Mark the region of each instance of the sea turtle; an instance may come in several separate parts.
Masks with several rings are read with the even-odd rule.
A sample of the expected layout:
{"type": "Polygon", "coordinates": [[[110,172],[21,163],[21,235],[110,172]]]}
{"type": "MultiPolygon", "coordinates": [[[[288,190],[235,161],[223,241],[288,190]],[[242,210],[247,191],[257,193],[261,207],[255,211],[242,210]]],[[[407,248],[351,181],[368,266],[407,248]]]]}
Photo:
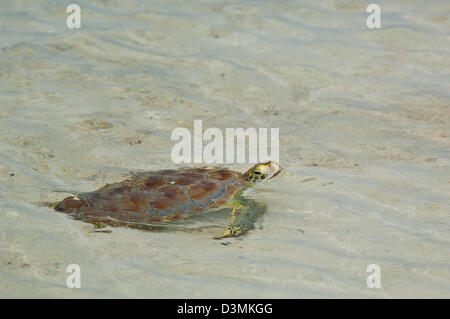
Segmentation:
{"type": "Polygon", "coordinates": [[[236,237],[244,234],[249,230],[253,228],[256,218],[266,211],[266,205],[257,202],[242,195],[244,190],[258,182],[271,179],[282,171],[277,162],[269,161],[254,166],[244,173],[236,172],[222,167],[202,168],[184,168],[177,170],[163,170],[151,172],[141,172],[132,174],[130,178],[118,183],[108,184],[95,191],[68,197],[53,205],[54,209],[68,214],[76,219],[91,223],[97,227],[112,226],[123,226],[139,228],[150,228],[154,223],[174,220],[189,216],[195,213],[226,207],[232,207],[231,219],[228,226],[223,234],[214,238],[236,237]]]}

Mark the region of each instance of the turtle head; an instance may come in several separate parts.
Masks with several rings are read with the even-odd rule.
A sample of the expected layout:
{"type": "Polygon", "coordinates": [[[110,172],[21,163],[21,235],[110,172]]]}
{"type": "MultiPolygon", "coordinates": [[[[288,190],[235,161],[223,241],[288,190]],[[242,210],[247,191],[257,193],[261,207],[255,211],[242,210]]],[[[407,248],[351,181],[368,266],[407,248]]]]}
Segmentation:
{"type": "Polygon", "coordinates": [[[248,170],[244,175],[245,180],[252,182],[257,182],[265,180],[268,180],[273,178],[281,173],[283,169],[281,168],[279,164],[273,161],[267,161],[269,162],[261,163],[257,164],[248,170]]]}

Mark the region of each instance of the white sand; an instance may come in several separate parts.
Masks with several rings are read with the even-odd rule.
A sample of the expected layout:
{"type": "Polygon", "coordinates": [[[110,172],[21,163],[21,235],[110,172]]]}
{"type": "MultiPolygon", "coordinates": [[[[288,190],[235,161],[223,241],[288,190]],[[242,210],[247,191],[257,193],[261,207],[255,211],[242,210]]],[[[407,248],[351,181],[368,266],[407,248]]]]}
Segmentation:
{"type": "MultiPolygon", "coordinates": [[[[82,7],[82,29],[67,30],[64,2],[54,0],[42,1],[9,0],[0,2],[0,269],[0,297],[155,297],[285,297],[290,298],[323,297],[385,298],[390,297],[450,298],[450,186],[449,182],[450,88],[450,5],[447,0],[425,1],[378,1],[382,8],[382,30],[368,30],[365,25],[367,1],[346,0],[326,1],[162,1],[76,1],[82,7]],[[109,234],[93,234],[91,225],[71,219],[36,203],[64,198],[68,192],[92,191],[108,182],[120,181],[129,170],[172,168],[170,132],[178,126],[192,129],[194,119],[202,119],[204,127],[280,127],[280,163],[288,170],[282,178],[250,190],[249,195],[269,205],[269,211],[246,238],[218,241],[210,239],[219,232],[226,220],[212,220],[207,228],[204,221],[194,221],[188,230],[180,226],[172,231],[150,232],[121,228],[109,234]],[[67,289],[65,268],[73,262],[81,266],[82,289],[67,289]],[[366,283],[368,264],[379,264],[382,272],[381,289],[368,289],[366,283]]],[[[243,170],[250,165],[233,165],[232,169],[243,170]]]]}

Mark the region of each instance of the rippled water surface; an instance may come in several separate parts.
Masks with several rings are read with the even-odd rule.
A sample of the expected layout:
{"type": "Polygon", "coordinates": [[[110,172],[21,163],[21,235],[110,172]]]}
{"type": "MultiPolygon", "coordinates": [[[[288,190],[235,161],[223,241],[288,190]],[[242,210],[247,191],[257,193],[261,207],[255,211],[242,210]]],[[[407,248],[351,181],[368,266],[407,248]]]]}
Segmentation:
{"type": "MultiPolygon", "coordinates": [[[[370,30],[366,27],[368,1],[345,0],[323,1],[158,1],[80,0],[82,29],[72,30],[66,28],[66,2],[53,0],[0,2],[0,297],[238,297],[331,298],[342,297],[450,297],[450,186],[449,182],[450,88],[450,3],[446,0],[378,1],[382,10],[382,29],[370,30]],[[282,177],[249,190],[246,194],[270,207],[253,232],[240,239],[216,241],[211,238],[223,229],[227,213],[210,223],[200,218],[172,231],[146,231],[118,228],[109,234],[91,232],[94,226],[71,219],[38,203],[59,200],[72,192],[91,191],[107,183],[119,181],[130,171],[175,168],[170,155],[174,143],[169,136],[176,126],[192,129],[194,120],[201,119],[204,127],[271,127],[280,128],[280,161],[286,172],[282,177]],[[81,265],[82,289],[66,288],[66,266],[73,263],[81,265]],[[380,265],[382,289],[368,289],[366,283],[368,264],[380,265]]],[[[250,165],[236,164],[230,168],[243,171],[250,165]]]]}

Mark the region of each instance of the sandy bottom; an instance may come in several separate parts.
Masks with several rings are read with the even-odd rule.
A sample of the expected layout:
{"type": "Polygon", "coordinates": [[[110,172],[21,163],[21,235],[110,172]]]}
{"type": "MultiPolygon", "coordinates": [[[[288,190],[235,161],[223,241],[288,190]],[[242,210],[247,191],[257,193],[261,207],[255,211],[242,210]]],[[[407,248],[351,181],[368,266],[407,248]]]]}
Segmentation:
{"type": "MultiPolygon", "coordinates": [[[[262,2],[258,1],[77,1],[82,9],[82,29],[67,30],[65,7],[57,0],[37,1],[13,0],[0,2],[0,297],[83,298],[123,297],[178,298],[270,298],[346,297],[367,298],[450,297],[450,187],[449,178],[450,92],[449,1],[378,1],[382,8],[382,30],[366,29],[366,1],[347,0],[262,2]],[[195,119],[202,119],[204,127],[280,128],[280,163],[287,171],[280,179],[250,189],[247,194],[270,208],[247,237],[218,241],[211,239],[225,226],[227,213],[200,217],[180,226],[149,232],[118,227],[108,234],[91,232],[94,227],[43,207],[38,203],[61,199],[73,192],[91,191],[107,183],[119,181],[130,171],[176,168],[169,155],[174,144],[169,135],[177,126],[192,129],[195,119]],[[81,269],[81,289],[66,288],[66,266],[77,263],[81,269]],[[366,284],[368,264],[378,264],[381,269],[381,289],[369,289],[366,284]]],[[[251,165],[237,164],[229,167],[242,172],[251,165]]]]}

